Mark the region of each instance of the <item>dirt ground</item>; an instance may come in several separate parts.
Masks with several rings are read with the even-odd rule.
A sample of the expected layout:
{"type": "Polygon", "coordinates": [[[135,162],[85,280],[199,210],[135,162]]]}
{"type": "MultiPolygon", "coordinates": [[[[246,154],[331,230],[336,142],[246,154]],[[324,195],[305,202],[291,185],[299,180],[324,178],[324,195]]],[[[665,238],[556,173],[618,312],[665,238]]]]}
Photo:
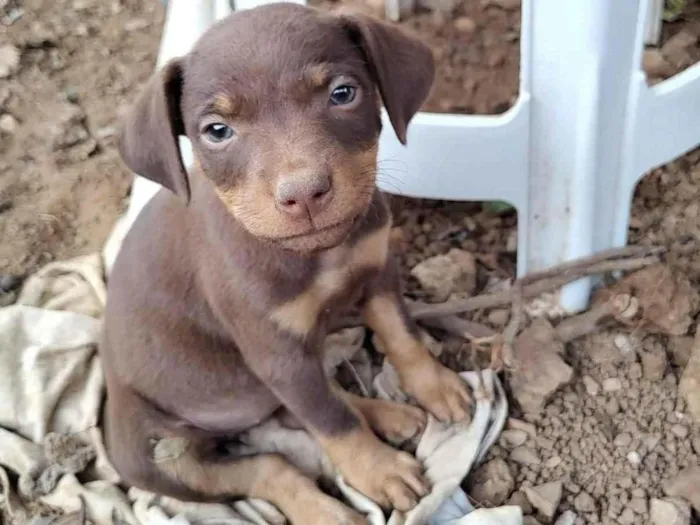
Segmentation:
{"type": "MultiPolygon", "coordinates": [[[[114,135],[120,113],[153,71],[163,19],[163,7],[158,0],[0,0],[0,292],[45,263],[99,250],[127,201],[131,177],[119,159],[114,146],[114,135]]],[[[510,422],[509,433],[492,452],[481,478],[500,481],[499,490],[492,491],[477,474],[471,481],[472,495],[480,505],[499,505],[508,500],[522,505],[531,524],[550,522],[552,517],[531,502],[554,491],[556,516],[570,508],[579,516],[575,523],[648,523],[652,499],[664,496],[664,486],[685,468],[700,463],[700,436],[677,389],[695,330],[693,322],[680,333],[649,333],[631,330],[603,332],[568,345],[563,358],[574,371],[573,379],[556,392],[542,413],[510,422]]],[[[501,113],[511,106],[517,94],[520,13],[518,0],[443,1],[449,12],[422,10],[403,22],[429,42],[438,60],[437,81],[425,108],[432,111],[489,114],[501,113]]],[[[471,292],[515,275],[515,213],[493,214],[477,203],[447,203],[394,198],[408,296],[431,301],[440,300],[411,273],[418,264],[457,247],[473,255],[476,264],[471,292]]],[[[630,231],[630,242],[672,243],[690,239],[700,241],[700,151],[695,151],[648,175],[639,186],[634,199],[630,231]]],[[[664,26],[662,46],[647,53],[644,65],[654,83],[700,60],[700,5],[694,5],[679,21],[664,26]]],[[[700,283],[700,265],[695,258],[678,257],[673,264],[696,289],[700,283]]],[[[475,318],[497,328],[508,319],[496,310],[475,318]]],[[[323,3],[324,9],[348,9],[349,3],[323,3]]],[[[376,6],[356,3],[352,7],[377,14],[376,6]]]]}

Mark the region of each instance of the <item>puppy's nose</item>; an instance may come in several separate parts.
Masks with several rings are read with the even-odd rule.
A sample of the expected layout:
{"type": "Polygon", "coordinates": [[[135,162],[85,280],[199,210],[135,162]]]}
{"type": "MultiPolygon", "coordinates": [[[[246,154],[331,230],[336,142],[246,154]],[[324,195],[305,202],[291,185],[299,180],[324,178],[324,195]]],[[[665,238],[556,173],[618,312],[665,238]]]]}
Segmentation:
{"type": "Polygon", "coordinates": [[[316,174],[304,177],[292,176],[282,178],[278,183],[275,195],[278,207],[283,212],[295,218],[313,218],[326,208],[331,199],[332,189],[331,178],[326,174],[316,174]]]}

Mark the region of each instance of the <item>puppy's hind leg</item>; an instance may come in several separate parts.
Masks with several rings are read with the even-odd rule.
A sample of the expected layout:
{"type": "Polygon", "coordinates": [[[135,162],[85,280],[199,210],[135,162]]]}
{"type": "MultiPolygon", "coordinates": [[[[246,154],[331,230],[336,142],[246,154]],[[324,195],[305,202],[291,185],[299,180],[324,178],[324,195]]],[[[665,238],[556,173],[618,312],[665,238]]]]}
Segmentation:
{"type": "Polygon", "coordinates": [[[232,458],[220,452],[214,439],[191,428],[180,428],[163,424],[143,400],[128,395],[133,402],[123,404],[123,399],[108,398],[105,423],[108,453],[113,464],[126,483],[155,493],[174,497],[186,501],[222,501],[243,497],[250,497],[268,501],[274,505],[295,525],[366,525],[367,521],[360,515],[320,490],[313,481],[279,455],[264,454],[242,458],[232,458]]]}

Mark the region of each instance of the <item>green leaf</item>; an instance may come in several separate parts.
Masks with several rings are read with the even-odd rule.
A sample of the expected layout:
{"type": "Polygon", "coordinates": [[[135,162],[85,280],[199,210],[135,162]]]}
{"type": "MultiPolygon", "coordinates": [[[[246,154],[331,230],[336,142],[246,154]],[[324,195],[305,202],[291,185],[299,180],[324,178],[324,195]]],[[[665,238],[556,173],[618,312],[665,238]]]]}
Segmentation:
{"type": "Polygon", "coordinates": [[[489,201],[484,204],[484,208],[487,212],[495,214],[502,214],[510,211],[515,208],[509,203],[504,201],[489,201]]]}
{"type": "Polygon", "coordinates": [[[663,16],[663,20],[666,22],[672,22],[676,20],[682,16],[686,8],[687,4],[687,0],[665,0],[665,4],[663,16]]]}

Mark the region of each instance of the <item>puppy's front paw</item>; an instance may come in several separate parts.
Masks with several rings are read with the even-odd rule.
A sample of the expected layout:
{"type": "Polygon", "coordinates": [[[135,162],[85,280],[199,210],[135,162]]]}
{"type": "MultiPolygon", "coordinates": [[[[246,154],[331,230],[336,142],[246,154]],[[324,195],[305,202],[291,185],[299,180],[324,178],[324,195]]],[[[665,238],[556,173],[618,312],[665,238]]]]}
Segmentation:
{"type": "Polygon", "coordinates": [[[424,411],[418,408],[403,404],[376,399],[369,400],[362,412],[372,429],[383,438],[394,444],[401,444],[417,436],[424,430],[426,423],[426,415],[424,411]]]}
{"type": "Polygon", "coordinates": [[[456,373],[443,366],[431,357],[427,357],[409,365],[403,365],[398,371],[402,387],[404,391],[414,397],[418,403],[431,413],[439,420],[446,423],[463,421],[469,419],[471,399],[467,385],[456,373]]]}
{"type": "Polygon", "coordinates": [[[407,453],[398,451],[383,443],[375,437],[371,440],[363,440],[362,445],[357,447],[345,463],[337,465],[348,484],[368,497],[384,508],[392,508],[405,512],[410,510],[417,505],[418,501],[429,492],[429,485],[423,474],[423,468],[415,458],[407,453]]]}

